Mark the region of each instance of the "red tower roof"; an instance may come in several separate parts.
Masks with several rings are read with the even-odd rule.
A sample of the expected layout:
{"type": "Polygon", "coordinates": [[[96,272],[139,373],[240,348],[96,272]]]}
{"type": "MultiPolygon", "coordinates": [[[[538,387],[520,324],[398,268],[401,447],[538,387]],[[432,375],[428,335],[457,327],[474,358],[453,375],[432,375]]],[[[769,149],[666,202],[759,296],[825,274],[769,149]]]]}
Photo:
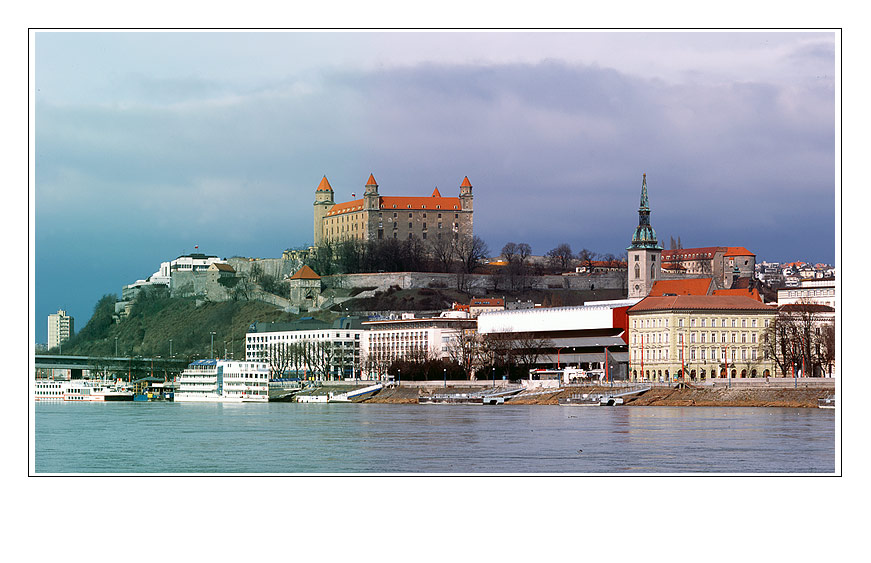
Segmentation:
{"type": "Polygon", "coordinates": [[[316,191],[327,191],[332,192],[333,190],[331,186],[326,177],[327,176],[324,176],[319,185],[316,191]]]}

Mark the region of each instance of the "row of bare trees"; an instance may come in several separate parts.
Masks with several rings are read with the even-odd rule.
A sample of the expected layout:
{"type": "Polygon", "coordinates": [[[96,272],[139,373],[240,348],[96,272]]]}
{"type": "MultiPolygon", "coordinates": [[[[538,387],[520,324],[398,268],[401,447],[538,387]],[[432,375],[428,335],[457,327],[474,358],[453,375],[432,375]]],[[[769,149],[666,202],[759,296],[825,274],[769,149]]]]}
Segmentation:
{"type": "Polygon", "coordinates": [[[777,369],[784,375],[789,376],[800,371],[806,376],[831,375],[835,363],[836,353],[835,325],[828,307],[805,301],[797,304],[781,306],[777,316],[770,324],[764,335],[764,348],[767,355],[774,360],[777,369]]]}
{"type": "Polygon", "coordinates": [[[322,276],[327,275],[350,273],[412,271],[426,271],[452,273],[472,273],[482,260],[488,257],[489,250],[486,244],[480,237],[472,235],[453,236],[453,232],[441,237],[426,239],[414,238],[403,240],[392,239],[363,241],[351,238],[336,242],[327,240],[318,245],[307,257],[306,264],[322,276]]]}
{"type": "Polygon", "coordinates": [[[270,378],[281,378],[287,371],[292,371],[298,374],[302,372],[317,379],[329,380],[337,368],[343,375],[348,367],[354,373],[360,372],[359,358],[354,352],[353,344],[346,346],[339,342],[302,340],[298,342],[268,344],[267,349],[266,360],[269,366],[270,378]]]}

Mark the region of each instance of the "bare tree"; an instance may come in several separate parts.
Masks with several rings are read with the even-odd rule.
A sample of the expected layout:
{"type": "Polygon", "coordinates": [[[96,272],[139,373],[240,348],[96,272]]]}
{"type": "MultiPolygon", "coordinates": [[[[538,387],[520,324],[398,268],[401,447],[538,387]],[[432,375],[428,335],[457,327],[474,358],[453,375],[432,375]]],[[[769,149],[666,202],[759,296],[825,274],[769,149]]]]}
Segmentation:
{"type": "Polygon", "coordinates": [[[480,362],[480,356],[481,350],[480,341],[476,332],[472,329],[460,329],[455,335],[450,338],[447,344],[447,350],[450,357],[458,364],[462,367],[467,377],[468,378],[480,362]]]}
{"type": "Polygon", "coordinates": [[[578,259],[580,262],[582,267],[586,268],[587,273],[593,273],[594,267],[594,262],[598,256],[597,253],[588,249],[584,248],[578,254],[578,259]]]}
{"type": "Polygon", "coordinates": [[[274,343],[267,346],[267,357],[270,373],[270,378],[281,378],[292,363],[293,359],[293,351],[287,343],[274,343]]]}
{"type": "Polygon", "coordinates": [[[429,254],[435,262],[441,272],[450,272],[452,263],[455,255],[454,241],[453,237],[447,236],[438,236],[435,238],[428,239],[429,254]]]}
{"type": "Polygon", "coordinates": [[[461,235],[456,239],[455,244],[456,254],[460,262],[465,273],[472,273],[478,265],[480,261],[488,256],[489,250],[486,243],[479,237],[475,235],[461,235]]]}
{"type": "Polygon", "coordinates": [[[552,249],[546,254],[550,266],[555,269],[558,269],[562,272],[568,271],[574,259],[574,255],[569,244],[567,243],[563,243],[552,249]]]}

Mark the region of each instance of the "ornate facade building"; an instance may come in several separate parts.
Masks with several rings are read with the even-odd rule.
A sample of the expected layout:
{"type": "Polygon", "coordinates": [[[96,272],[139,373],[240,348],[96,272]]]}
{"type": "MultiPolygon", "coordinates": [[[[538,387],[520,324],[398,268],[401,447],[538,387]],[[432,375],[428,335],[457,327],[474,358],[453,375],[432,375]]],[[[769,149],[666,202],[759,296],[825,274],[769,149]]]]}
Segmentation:
{"type": "Polygon", "coordinates": [[[323,242],[338,242],[350,239],[363,241],[392,239],[403,240],[414,238],[433,240],[473,234],[473,203],[472,186],[467,176],[460,184],[458,197],[442,197],[437,187],[429,197],[381,196],[374,176],[370,173],[362,198],[342,203],[335,203],[333,190],[325,175],[316,189],[314,207],[314,245],[317,246],[323,242]]]}

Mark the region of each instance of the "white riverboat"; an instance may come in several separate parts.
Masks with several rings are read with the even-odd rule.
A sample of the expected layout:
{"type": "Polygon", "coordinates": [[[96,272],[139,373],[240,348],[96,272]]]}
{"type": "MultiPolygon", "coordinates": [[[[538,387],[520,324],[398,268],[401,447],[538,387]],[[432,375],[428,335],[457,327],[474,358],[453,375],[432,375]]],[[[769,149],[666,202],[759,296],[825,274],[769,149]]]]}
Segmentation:
{"type": "Polygon", "coordinates": [[[34,401],[102,402],[109,401],[132,401],[134,394],[120,382],[111,382],[103,380],[36,380],[34,384],[34,401]]]}
{"type": "Polygon", "coordinates": [[[174,402],[268,402],[269,392],[268,386],[269,374],[268,364],[259,362],[207,359],[193,362],[180,374],[176,382],[177,387],[174,394],[174,402]]]}

